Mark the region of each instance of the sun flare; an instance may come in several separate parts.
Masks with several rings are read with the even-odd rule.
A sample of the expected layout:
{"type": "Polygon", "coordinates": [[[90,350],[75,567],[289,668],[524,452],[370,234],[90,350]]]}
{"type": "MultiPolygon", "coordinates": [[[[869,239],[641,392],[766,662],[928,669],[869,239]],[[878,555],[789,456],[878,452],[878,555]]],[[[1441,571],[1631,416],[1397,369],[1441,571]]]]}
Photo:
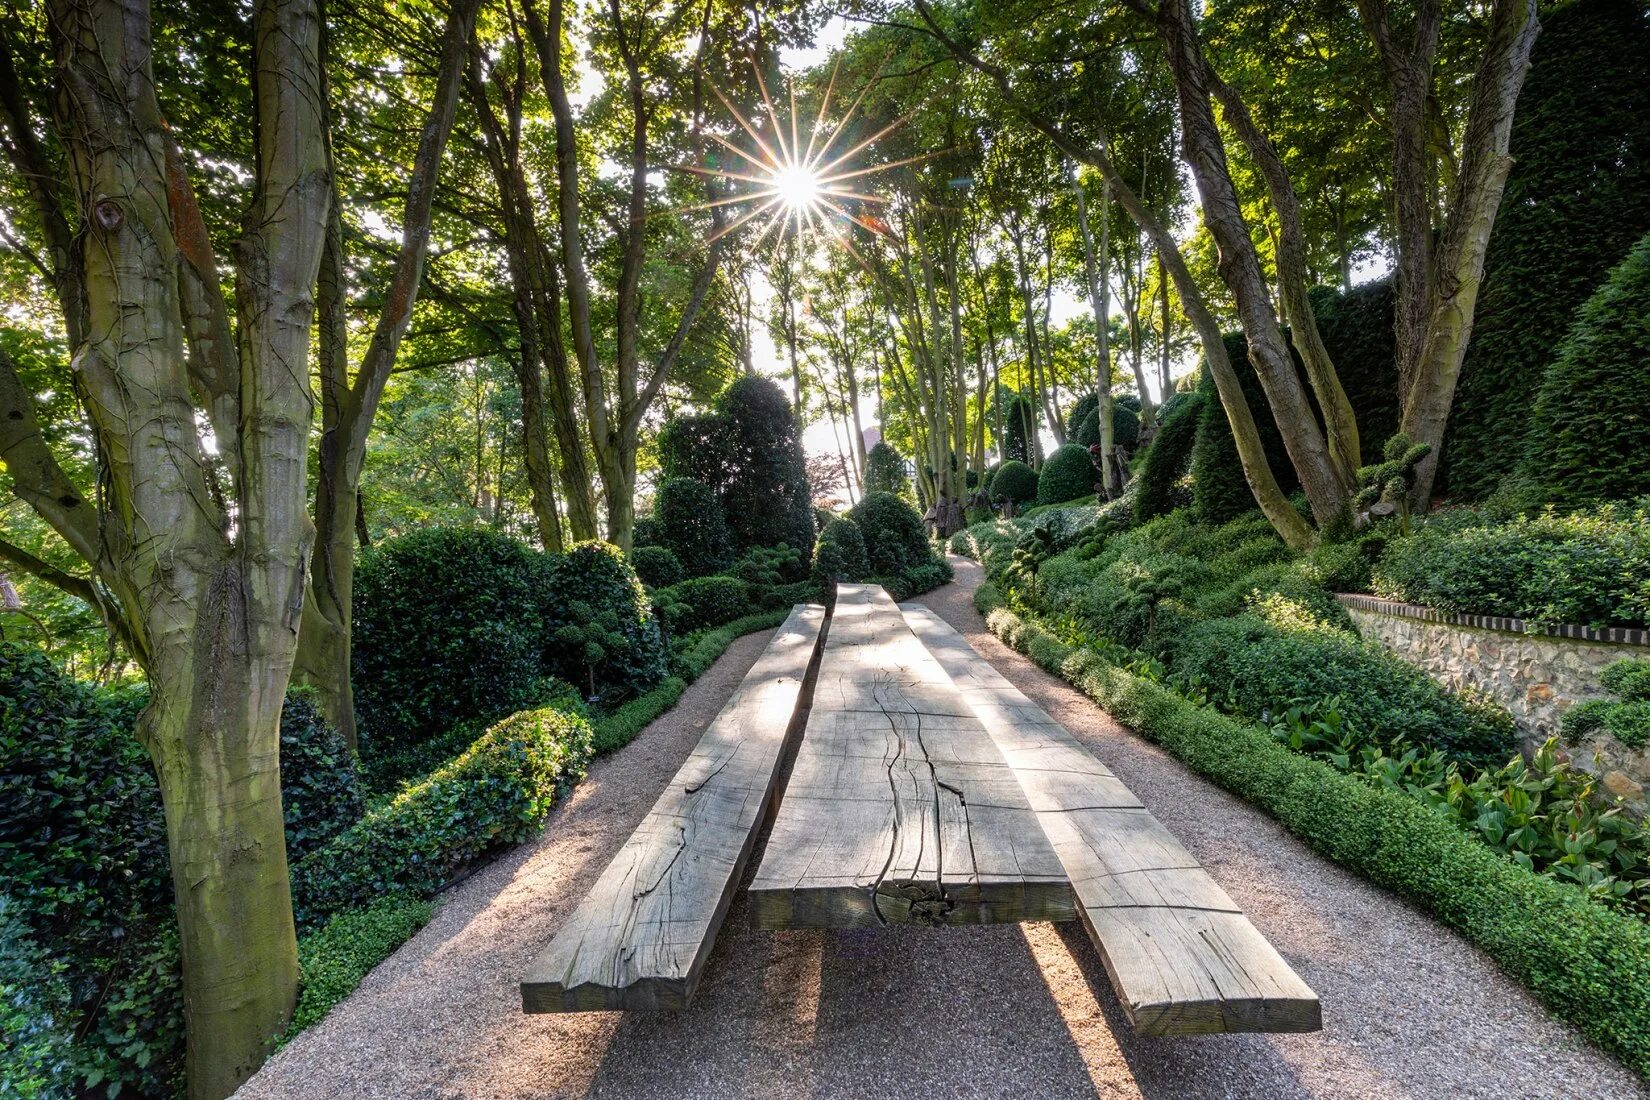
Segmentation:
{"type": "Polygon", "coordinates": [[[821,193],[821,182],[817,173],[802,165],[785,165],[773,174],[772,187],[784,206],[792,210],[811,208],[817,203],[821,193]]]}

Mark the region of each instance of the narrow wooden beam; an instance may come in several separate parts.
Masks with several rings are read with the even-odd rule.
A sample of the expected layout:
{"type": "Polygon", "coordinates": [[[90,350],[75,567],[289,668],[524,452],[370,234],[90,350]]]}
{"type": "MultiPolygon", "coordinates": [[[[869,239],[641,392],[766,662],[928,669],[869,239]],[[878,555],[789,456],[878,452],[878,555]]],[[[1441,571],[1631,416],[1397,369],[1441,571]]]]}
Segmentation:
{"type": "Polygon", "coordinates": [[[1081,743],[1005,679],[954,630],[925,606],[902,605],[906,621],[942,666],[1011,766],[1076,891],[1082,917],[1130,1023],[1141,1033],[1175,1035],[1239,1031],[1278,1032],[1315,1031],[1322,1025],[1318,998],[1198,862],[1081,743]]]}
{"type": "Polygon", "coordinates": [[[646,817],[520,982],[524,1011],[534,1013],[632,1009],[682,1009],[690,1001],[768,809],[778,793],[781,760],[799,735],[805,702],[805,680],[817,657],[827,615],[821,606],[796,606],[646,817]]]}
{"type": "Polygon", "coordinates": [[[911,631],[887,594],[875,586],[839,585],[804,736],[764,853],[750,888],[752,921],[756,927],[871,927],[892,922],[941,924],[1074,919],[1076,906],[1071,888],[1018,783],[986,730],[911,631]]]}

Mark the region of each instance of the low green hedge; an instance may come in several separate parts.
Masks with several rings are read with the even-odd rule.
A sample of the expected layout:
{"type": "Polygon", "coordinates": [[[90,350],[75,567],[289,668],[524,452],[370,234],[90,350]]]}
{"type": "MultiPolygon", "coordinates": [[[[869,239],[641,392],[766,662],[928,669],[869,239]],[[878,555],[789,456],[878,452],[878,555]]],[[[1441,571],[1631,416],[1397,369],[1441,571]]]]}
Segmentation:
{"type": "Polygon", "coordinates": [[[703,674],[737,637],[779,626],[789,614],[790,607],[744,616],[717,628],[692,635],[676,644],[671,661],[673,674],[650,691],[593,720],[593,751],[598,755],[613,752],[627,744],[647,725],[674,706],[689,684],[703,674]]]}
{"type": "Polygon", "coordinates": [[[455,872],[492,848],[525,840],[539,827],[555,802],[584,775],[593,736],[586,720],[553,708],[519,712],[490,727],[469,749],[291,866],[294,909],[301,925],[312,927],[331,914],[362,907],[390,893],[429,898],[447,885],[455,872]]]}
{"type": "Polygon", "coordinates": [[[1263,730],[1194,703],[1157,684],[1107,664],[1096,655],[1064,645],[1053,634],[997,605],[997,595],[982,586],[975,603],[988,609],[991,630],[1042,666],[1071,682],[1122,723],[1160,745],[1201,774],[1267,811],[1325,856],[1410,900],[1481,948],[1552,1010],[1644,1077],[1650,1078],[1650,926],[1631,916],[1587,900],[1577,889],[1526,870],[1465,834],[1409,796],[1369,784],[1286,748],[1263,730]]]}
{"type": "Polygon", "coordinates": [[[298,944],[301,979],[298,1002],[283,1043],[319,1020],[359,985],[369,971],[398,948],[427,923],[435,907],[429,901],[392,894],[361,908],[336,915],[320,928],[301,937],[298,944]]]}
{"type": "Polygon", "coordinates": [[[718,575],[694,578],[654,592],[653,597],[658,610],[671,634],[677,636],[720,625],[737,618],[750,608],[752,600],[752,591],[749,583],[734,577],[718,575]]]}

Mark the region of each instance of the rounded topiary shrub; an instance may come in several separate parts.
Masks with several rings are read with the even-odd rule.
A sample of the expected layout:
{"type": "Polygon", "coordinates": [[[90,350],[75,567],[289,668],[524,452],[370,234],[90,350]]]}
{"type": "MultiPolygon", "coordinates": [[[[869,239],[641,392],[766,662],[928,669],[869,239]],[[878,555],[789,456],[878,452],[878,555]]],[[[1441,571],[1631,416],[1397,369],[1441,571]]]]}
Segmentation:
{"type": "Polygon", "coordinates": [[[631,563],[641,581],[650,588],[666,587],[680,582],[686,575],[681,561],[675,553],[663,546],[636,546],[631,553],[631,563]]]}
{"type": "Polygon", "coordinates": [[[853,582],[865,579],[871,572],[864,538],[857,524],[848,518],[834,518],[822,531],[815,548],[813,575],[815,582],[826,586],[839,582],[853,582]]]}
{"type": "Polygon", "coordinates": [[[864,478],[864,489],[866,493],[887,492],[902,496],[910,494],[910,479],[907,473],[905,460],[899,452],[885,441],[880,441],[866,453],[866,468],[864,478]]]}
{"type": "Polygon", "coordinates": [[[990,481],[991,498],[995,501],[1007,501],[1019,506],[1036,500],[1038,492],[1038,475],[1028,464],[1017,460],[1010,460],[1002,463],[990,481]]]}
{"type": "Polygon", "coordinates": [[[544,556],[505,536],[482,528],[436,527],[389,539],[365,552],[356,571],[353,601],[353,680],[363,751],[373,754],[404,747],[441,733],[460,720],[496,718],[531,702],[543,650],[544,556]]]}
{"type": "Polygon", "coordinates": [[[553,673],[580,688],[589,697],[608,701],[651,689],[665,676],[668,655],[651,603],[638,577],[617,547],[599,540],[576,544],[550,563],[544,600],[546,627],[545,666],[553,673]]]}
{"type": "Polygon", "coordinates": [[[890,493],[871,493],[850,511],[850,517],[862,535],[871,571],[876,574],[891,574],[929,560],[930,551],[921,519],[910,504],[890,493]]]}
{"type": "Polygon", "coordinates": [[[1099,476],[1086,447],[1068,443],[1060,447],[1046,461],[1038,477],[1035,498],[1038,504],[1056,504],[1093,494],[1099,476]]]}
{"type": "Polygon", "coordinates": [[[660,544],[674,553],[687,576],[704,576],[724,569],[733,561],[733,545],[720,502],[712,489],[702,482],[689,478],[672,478],[659,489],[654,518],[658,521],[660,544]]]}
{"type": "Polygon", "coordinates": [[[658,590],[654,595],[658,609],[671,633],[678,636],[723,624],[755,610],[751,585],[745,581],[733,576],[712,576],[700,578],[692,578],[672,587],[658,590]]]}
{"type": "Polygon", "coordinates": [[[1162,408],[1158,432],[1148,448],[1136,483],[1137,487],[1134,502],[1134,522],[1141,525],[1176,508],[1175,487],[1187,473],[1203,404],[1207,399],[1202,393],[1178,395],[1162,408]]]}

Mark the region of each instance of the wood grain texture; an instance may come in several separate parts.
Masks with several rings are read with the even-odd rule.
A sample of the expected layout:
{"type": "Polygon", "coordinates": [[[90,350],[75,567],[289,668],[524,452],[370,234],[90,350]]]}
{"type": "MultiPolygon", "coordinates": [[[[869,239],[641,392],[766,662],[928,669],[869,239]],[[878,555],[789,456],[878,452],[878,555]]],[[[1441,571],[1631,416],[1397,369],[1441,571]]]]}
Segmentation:
{"type": "Polygon", "coordinates": [[[1290,1032],[1321,1028],[1320,1001],[1197,861],[1081,743],[1012,685],[948,625],[923,606],[903,605],[906,622],[953,680],[960,695],[989,732],[1017,777],[1077,894],[1083,920],[1104,961],[1110,980],[1134,1028],[1148,1034],[1189,1034],[1241,1031],[1290,1032]]]}
{"type": "Polygon", "coordinates": [[[1073,919],[1077,913],[1070,885],[1022,790],[993,740],[881,588],[840,584],[804,735],[765,851],[750,888],[752,920],[756,927],[872,927],[891,922],[946,924],[1073,919]]]}
{"type": "Polygon", "coordinates": [[[826,618],[823,606],[796,606],[635,832],[520,982],[524,1011],[531,1013],[632,1009],[681,1009],[689,1003],[777,787],[782,759],[800,731],[805,677],[817,653],[826,618]]]}

